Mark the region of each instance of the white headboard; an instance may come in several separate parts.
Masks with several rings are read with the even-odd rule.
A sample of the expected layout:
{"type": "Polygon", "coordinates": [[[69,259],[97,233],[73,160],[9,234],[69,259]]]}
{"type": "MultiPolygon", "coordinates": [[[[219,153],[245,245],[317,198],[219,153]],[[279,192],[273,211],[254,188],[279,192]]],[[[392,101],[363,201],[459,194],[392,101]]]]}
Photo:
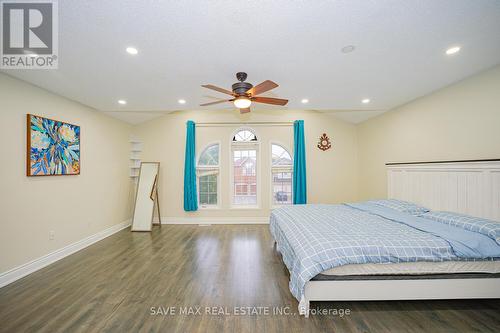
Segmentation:
{"type": "Polygon", "coordinates": [[[403,200],[420,204],[432,210],[443,210],[462,213],[474,216],[500,221],[500,160],[482,160],[478,161],[429,162],[407,163],[386,163],[388,171],[388,197],[403,200]]]}

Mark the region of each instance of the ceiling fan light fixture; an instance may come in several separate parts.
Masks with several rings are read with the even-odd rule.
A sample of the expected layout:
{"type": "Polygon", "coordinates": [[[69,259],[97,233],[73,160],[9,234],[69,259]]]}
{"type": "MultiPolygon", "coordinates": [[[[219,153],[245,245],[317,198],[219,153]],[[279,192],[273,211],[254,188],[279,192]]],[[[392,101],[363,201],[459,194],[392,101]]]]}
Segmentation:
{"type": "Polygon", "coordinates": [[[251,103],[252,103],[250,99],[246,97],[238,97],[233,102],[235,107],[239,109],[245,109],[249,107],[250,107],[251,103]]]}
{"type": "Polygon", "coordinates": [[[283,106],[287,104],[289,100],[285,99],[257,96],[278,87],[278,84],[270,80],[266,80],[254,86],[250,83],[245,81],[247,77],[247,74],[243,72],[238,72],[236,75],[238,81],[231,86],[231,91],[226,89],[215,86],[210,84],[202,85],[202,87],[232,96],[232,99],[223,100],[219,100],[212,102],[200,104],[200,106],[205,106],[228,102],[233,102],[234,106],[240,110],[240,113],[246,113],[251,112],[249,108],[253,102],[267,104],[283,106]]]}

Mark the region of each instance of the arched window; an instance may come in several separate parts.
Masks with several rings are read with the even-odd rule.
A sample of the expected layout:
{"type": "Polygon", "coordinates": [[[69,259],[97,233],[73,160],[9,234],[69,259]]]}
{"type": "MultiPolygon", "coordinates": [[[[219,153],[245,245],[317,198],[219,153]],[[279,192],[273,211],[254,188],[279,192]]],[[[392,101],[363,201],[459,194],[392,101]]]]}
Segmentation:
{"type": "Polygon", "coordinates": [[[285,205],[292,204],[292,190],[293,162],[290,154],[283,146],[276,144],[271,144],[271,169],[272,205],[285,205]]]}
{"type": "Polygon", "coordinates": [[[201,207],[218,206],[219,188],[219,172],[220,166],[219,162],[220,150],[220,145],[217,143],[208,146],[203,150],[199,157],[197,165],[197,171],[199,203],[201,207]]]}
{"type": "Polygon", "coordinates": [[[249,129],[239,129],[233,137],[231,145],[232,195],[232,204],[235,206],[258,206],[257,196],[258,190],[257,174],[258,158],[258,150],[259,146],[257,137],[253,130],[249,129]]]}
{"type": "Polygon", "coordinates": [[[240,142],[257,141],[257,137],[256,136],[252,131],[248,129],[244,129],[237,132],[233,137],[233,142],[240,142]]]}

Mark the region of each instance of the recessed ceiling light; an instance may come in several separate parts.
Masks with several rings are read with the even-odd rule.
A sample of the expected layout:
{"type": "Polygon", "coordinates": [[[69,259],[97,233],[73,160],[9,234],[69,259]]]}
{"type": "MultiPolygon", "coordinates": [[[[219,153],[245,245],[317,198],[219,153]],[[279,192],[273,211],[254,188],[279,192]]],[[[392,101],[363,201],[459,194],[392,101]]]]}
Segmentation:
{"type": "Polygon", "coordinates": [[[186,104],[186,100],[184,99],[179,99],[178,102],[180,104],[186,104]]]}
{"type": "Polygon", "coordinates": [[[361,102],[364,104],[366,104],[370,103],[370,99],[366,98],[367,99],[363,99],[361,102]]]}
{"type": "Polygon", "coordinates": [[[309,101],[309,100],[305,98],[301,100],[302,105],[303,104],[307,104],[309,101]]]}
{"type": "Polygon", "coordinates": [[[132,47],[127,47],[126,50],[129,54],[135,55],[138,54],[138,50],[136,48],[132,47]]]}
{"type": "Polygon", "coordinates": [[[125,100],[118,100],[118,103],[122,105],[126,105],[127,103],[127,101],[125,100]]]}
{"type": "Polygon", "coordinates": [[[460,51],[460,47],[459,46],[456,46],[452,47],[446,50],[446,54],[448,55],[452,55],[458,53],[460,51]]]}
{"type": "Polygon", "coordinates": [[[341,50],[342,53],[349,53],[354,51],[355,50],[355,46],[353,45],[346,45],[348,46],[344,46],[341,50]]]}

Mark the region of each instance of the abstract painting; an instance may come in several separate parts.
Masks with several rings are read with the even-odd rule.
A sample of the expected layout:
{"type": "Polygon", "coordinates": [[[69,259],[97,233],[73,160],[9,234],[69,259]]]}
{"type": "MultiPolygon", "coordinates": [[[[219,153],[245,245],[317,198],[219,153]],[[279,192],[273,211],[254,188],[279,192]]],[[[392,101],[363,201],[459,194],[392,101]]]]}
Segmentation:
{"type": "Polygon", "coordinates": [[[75,175],[80,174],[80,126],[78,126],[29,114],[27,116],[27,176],[75,175]]]}

